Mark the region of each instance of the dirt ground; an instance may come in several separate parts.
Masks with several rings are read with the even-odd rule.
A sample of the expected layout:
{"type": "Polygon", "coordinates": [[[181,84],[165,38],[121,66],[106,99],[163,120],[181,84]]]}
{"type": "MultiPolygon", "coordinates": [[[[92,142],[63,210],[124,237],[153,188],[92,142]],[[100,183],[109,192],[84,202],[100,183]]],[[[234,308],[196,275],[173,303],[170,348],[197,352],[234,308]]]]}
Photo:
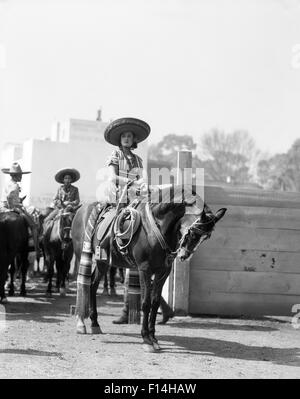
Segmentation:
{"type": "Polygon", "coordinates": [[[162,347],[162,352],[152,354],[144,352],[141,344],[140,325],[114,325],[111,320],[120,315],[122,304],[122,287],[118,285],[116,297],[105,296],[101,295],[102,288],[100,285],[98,300],[100,315],[99,319],[104,335],[89,335],[89,321],[87,321],[88,335],[76,335],[75,330],[75,317],[70,314],[70,306],[75,304],[75,283],[70,284],[67,297],[61,299],[57,293],[50,299],[45,297],[45,285],[39,280],[32,280],[27,283],[28,291],[27,299],[16,296],[9,299],[9,304],[0,307],[0,378],[131,378],[181,378],[300,378],[300,329],[293,328],[289,318],[266,318],[259,320],[201,317],[175,317],[167,325],[157,326],[157,336],[162,347]]]}

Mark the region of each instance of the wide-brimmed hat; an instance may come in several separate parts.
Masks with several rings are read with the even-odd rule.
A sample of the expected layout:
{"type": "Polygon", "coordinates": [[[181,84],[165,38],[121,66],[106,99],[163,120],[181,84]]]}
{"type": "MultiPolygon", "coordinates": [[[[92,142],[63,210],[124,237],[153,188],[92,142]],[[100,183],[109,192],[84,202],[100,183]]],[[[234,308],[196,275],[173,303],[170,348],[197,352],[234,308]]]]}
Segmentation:
{"type": "Polygon", "coordinates": [[[28,171],[22,171],[21,167],[18,162],[14,162],[11,166],[10,168],[5,168],[1,169],[3,173],[8,174],[14,175],[19,174],[28,174],[32,172],[28,171]]]}
{"type": "Polygon", "coordinates": [[[63,168],[58,171],[55,176],[55,180],[59,183],[63,183],[63,180],[66,175],[70,175],[72,179],[72,182],[75,182],[79,180],[80,179],[80,175],[79,171],[73,168],[63,168]]]}
{"type": "Polygon", "coordinates": [[[120,137],[122,133],[130,131],[134,134],[136,143],[139,143],[146,139],[150,133],[150,126],[145,122],[139,119],[126,117],[127,118],[121,118],[114,121],[109,124],[105,130],[104,135],[106,141],[113,145],[120,146],[120,137]]]}

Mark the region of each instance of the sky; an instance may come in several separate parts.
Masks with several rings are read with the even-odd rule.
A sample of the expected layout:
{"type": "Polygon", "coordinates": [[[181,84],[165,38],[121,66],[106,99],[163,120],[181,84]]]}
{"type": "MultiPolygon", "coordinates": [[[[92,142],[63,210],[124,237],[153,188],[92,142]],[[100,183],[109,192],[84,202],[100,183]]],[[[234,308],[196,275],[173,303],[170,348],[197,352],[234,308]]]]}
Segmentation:
{"type": "Polygon", "coordinates": [[[152,129],[149,143],[158,142],[166,133],[191,134],[198,144],[202,135],[213,127],[229,132],[238,129],[246,130],[252,135],[260,149],[271,154],[286,151],[300,135],[300,0],[83,0],[0,0],[0,143],[23,140],[30,137],[41,138],[50,135],[52,123],[57,120],[63,121],[69,118],[95,119],[98,107],[102,107],[103,120],[108,120],[126,116],[138,117],[148,122],[152,129]]]}

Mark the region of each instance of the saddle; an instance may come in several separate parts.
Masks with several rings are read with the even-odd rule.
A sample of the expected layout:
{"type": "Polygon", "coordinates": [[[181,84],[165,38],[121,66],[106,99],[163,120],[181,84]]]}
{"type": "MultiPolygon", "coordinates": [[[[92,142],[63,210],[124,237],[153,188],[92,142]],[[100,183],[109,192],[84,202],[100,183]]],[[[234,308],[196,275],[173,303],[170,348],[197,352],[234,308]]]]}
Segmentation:
{"type": "Polygon", "coordinates": [[[104,237],[112,223],[115,217],[117,212],[116,208],[112,207],[113,208],[108,208],[105,213],[99,216],[97,223],[96,232],[96,236],[99,243],[101,243],[104,237]]]}
{"type": "Polygon", "coordinates": [[[95,260],[107,260],[107,255],[106,251],[103,247],[106,239],[111,231],[112,231],[119,250],[124,256],[128,255],[127,248],[131,242],[132,239],[140,224],[140,217],[139,212],[135,209],[140,201],[135,199],[130,205],[125,208],[123,208],[119,211],[114,207],[110,207],[104,210],[104,213],[99,214],[95,235],[96,233],[97,244],[95,254],[95,260]]]}

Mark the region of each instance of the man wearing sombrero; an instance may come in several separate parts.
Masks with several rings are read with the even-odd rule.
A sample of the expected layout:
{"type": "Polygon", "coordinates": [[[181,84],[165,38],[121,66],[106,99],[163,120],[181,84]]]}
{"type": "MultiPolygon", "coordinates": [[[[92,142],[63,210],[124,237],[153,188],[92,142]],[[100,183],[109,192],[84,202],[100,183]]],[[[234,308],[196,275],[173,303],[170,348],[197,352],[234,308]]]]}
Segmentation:
{"type": "Polygon", "coordinates": [[[76,169],[72,168],[65,168],[58,171],[55,176],[55,180],[62,185],[58,189],[56,196],[54,197],[52,206],[54,209],[47,217],[45,220],[46,222],[55,218],[55,217],[61,209],[65,209],[67,211],[74,212],[76,208],[80,203],[79,192],[78,188],[71,183],[78,181],[80,177],[80,173],[76,169]]]}
{"type": "Polygon", "coordinates": [[[15,161],[10,168],[3,168],[2,171],[5,174],[9,174],[11,178],[4,188],[2,194],[1,202],[0,207],[0,211],[13,211],[18,213],[23,216],[26,220],[31,230],[35,248],[36,253],[39,253],[39,248],[37,227],[33,219],[24,207],[22,202],[25,197],[23,198],[20,197],[21,188],[19,184],[22,180],[22,175],[32,173],[29,171],[22,171],[21,166],[15,161]]]}

